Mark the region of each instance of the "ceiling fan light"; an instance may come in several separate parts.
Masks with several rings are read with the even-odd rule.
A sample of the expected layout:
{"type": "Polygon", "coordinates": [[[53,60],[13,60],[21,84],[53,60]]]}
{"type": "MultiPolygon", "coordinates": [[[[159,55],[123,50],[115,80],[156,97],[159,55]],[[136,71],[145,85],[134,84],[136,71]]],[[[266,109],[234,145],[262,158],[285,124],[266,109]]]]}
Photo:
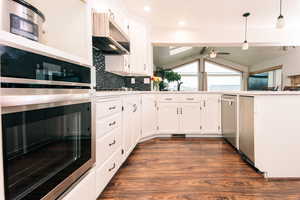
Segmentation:
{"type": "Polygon", "coordinates": [[[285,24],[285,21],[283,16],[281,15],[277,18],[277,22],[276,26],[279,30],[280,29],[284,28],[285,24]]]}
{"type": "Polygon", "coordinates": [[[246,41],[245,40],[242,46],[242,50],[248,50],[249,48],[249,43],[246,41]]]}
{"type": "Polygon", "coordinates": [[[217,54],[214,50],[210,52],[209,57],[212,58],[216,58],[217,56],[217,54]]]}

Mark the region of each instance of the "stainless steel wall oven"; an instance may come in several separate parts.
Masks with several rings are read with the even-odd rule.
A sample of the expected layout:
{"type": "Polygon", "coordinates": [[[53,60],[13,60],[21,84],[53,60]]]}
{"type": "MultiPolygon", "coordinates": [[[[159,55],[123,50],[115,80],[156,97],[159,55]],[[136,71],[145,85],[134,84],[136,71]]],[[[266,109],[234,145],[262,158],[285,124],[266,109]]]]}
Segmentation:
{"type": "Polygon", "coordinates": [[[90,76],[90,68],[62,61],[6,46],[0,46],[1,75],[2,141],[3,145],[2,149],[3,159],[5,195],[5,200],[34,200],[39,199],[52,200],[57,198],[80,177],[93,166],[95,159],[94,145],[93,106],[90,90],[91,85],[90,76]]]}

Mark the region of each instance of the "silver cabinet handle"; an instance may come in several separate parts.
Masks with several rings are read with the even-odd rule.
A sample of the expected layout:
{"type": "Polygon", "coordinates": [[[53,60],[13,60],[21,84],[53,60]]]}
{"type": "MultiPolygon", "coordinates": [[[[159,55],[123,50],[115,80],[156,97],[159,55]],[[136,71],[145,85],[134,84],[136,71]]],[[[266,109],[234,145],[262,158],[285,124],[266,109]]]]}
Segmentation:
{"type": "Polygon", "coordinates": [[[203,107],[206,107],[206,101],[203,102],[203,107]]]}
{"type": "Polygon", "coordinates": [[[116,109],[116,106],[111,106],[113,107],[109,107],[109,110],[113,110],[116,109]]]}
{"type": "Polygon", "coordinates": [[[112,171],[114,168],[115,170],[116,164],[114,163],[112,168],[108,169],[108,171],[112,171]]]}
{"type": "Polygon", "coordinates": [[[179,108],[177,108],[177,116],[179,113],[179,108]]]}
{"type": "Polygon", "coordinates": [[[108,145],[111,146],[112,146],[116,144],[116,140],[113,141],[113,142],[108,145]]]}
{"type": "Polygon", "coordinates": [[[183,113],[183,109],[181,107],[180,111],[181,109],[181,114],[180,112],[181,116],[183,113]]]}
{"type": "Polygon", "coordinates": [[[165,100],[172,100],[172,98],[165,98],[165,100]]]}
{"type": "Polygon", "coordinates": [[[186,100],[194,100],[194,98],[186,98],[186,100]]]}
{"type": "Polygon", "coordinates": [[[109,123],[109,126],[112,126],[116,124],[116,121],[112,121],[114,122],[109,123]]]}
{"type": "Polygon", "coordinates": [[[138,108],[136,104],[134,104],[133,107],[134,108],[133,112],[136,112],[138,108]]]}

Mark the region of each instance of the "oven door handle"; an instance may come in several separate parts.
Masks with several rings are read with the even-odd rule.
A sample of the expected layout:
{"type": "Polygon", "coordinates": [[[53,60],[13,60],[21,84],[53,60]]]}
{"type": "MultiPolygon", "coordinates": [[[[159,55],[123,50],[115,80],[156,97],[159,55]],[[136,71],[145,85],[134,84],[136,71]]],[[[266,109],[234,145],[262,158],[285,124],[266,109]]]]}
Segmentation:
{"type": "Polygon", "coordinates": [[[31,105],[46,104],[60,102],[82,101],[86,100],[87,101],[91,99],[91,94],[89,93],[80,93],[76,94],[51,94],[31,95],[7,95],[1,96],[1,106],[4,107],[9,107],[24,106],[31,105]]]}

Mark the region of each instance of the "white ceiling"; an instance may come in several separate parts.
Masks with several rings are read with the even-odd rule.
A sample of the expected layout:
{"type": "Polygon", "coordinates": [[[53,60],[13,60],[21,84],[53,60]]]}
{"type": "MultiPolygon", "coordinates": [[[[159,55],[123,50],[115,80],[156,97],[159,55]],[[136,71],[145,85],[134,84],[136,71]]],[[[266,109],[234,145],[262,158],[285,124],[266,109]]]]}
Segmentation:
{"type": "MultiPolygon", "coordinates": [[[[250,47],[249,50],[245,51],[242,50],[241,47],[213,47],[218,52],[227,52],[231,55],[218,55],[218,57],[235,63],[249,67],[270,59],[272,59],[291,53],[295,50],[293,47],[289,47],[287,51],[283,51],[283,47],[276,46],[278,47],[250,47]]],[[[191,57],[195,57],[200,56],[200,53],[203,47],[195,47],[192,49],[185,52],[174,55],[169,55],[169,47],[154,47],[154,64],[158,67],[167,66],[177,62],[191,57]]],[[[206,50],[205,55],[206,55],[210,52],[206,50]]],[[[300,47],[295,47],[298,48],[300,47]]]]}
{"type": "MultiPolygon", "coordinates": [[[[279,14],[279,0],[124,0],[125,3],[130,12],[143,17],[154,27],[173,28],[179,28],[178,22],[182,20],[186,22],[186,25],[182,28],[191,29],[218,29],[221,27],[231,29],[239,29],[243,28],[243,22],[242,14],[245,12],[249,12],[252,14],[249,18],[249,28],[258,29],[266,29],[275,27],[276,19],[279,14]],[[143,8],[146,4],[151,6],[151,12],[145,12],[143,8]]],[[[283,0],[283,13],[286,19],[287,25],[290,28],[300,28],[300,1],[296,0],[283,0]]]]}

